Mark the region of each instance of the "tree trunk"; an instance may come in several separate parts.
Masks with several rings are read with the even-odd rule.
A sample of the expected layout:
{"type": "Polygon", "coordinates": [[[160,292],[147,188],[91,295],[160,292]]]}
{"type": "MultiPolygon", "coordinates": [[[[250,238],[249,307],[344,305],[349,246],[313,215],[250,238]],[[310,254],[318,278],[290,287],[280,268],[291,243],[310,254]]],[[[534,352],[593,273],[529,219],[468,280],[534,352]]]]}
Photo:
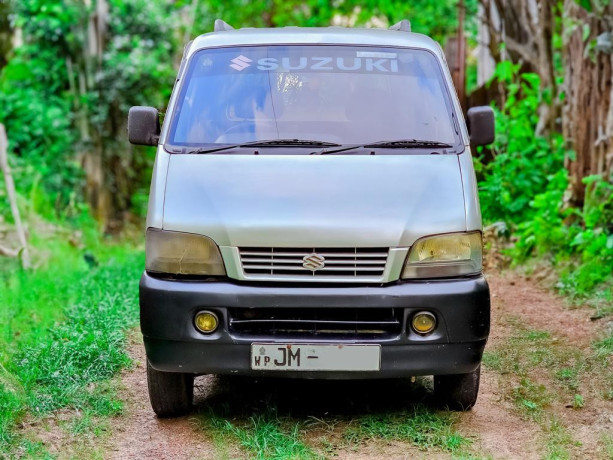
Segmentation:
{"type": "MultiPolygon", "coordinates": [[[[85,196],[92,209],[93,215],[106,230],[113,211],[113,200],[112,187],[108,186],[112,178],[113,171],[109,171],[106,147],[102,134],[103,128],[98,123],[93,123],[87,103],[80,105],[80,110],[77,117],[79,124],[82,148],[81,161],[86,178],[85,187],[85,196]]],[[[80,26],[80,34],[83,39],[82,46],[78,60],[79,67],[78,76],[80,98],[84,99],[90,91],[97,91],[95,80],[95,73],[100,71],[106,41],[107,27],[109,19],[109,8],[107,0],[97,0],[93,8],[80,26]]]]}
{"type": "Polygon", "coordinates": [[[613,44],[613,7],[610,3],[600,12],[589,13],[571,0],[565,0],[564,10],[569,19],[570,29],[565,31],[566,40],[564,48],[566,104],[564,108],[563,125],[565,138],[569,141],[576,154],[574,159],[568,158],[566,165],[570,173],[572,198],[575,204],[582,205],[585,195],[585,186],[582,182],[583,178],[589,175],[601,175],[607,180],[611,180],[613,160],[613,44]],[[583,36],[589,29],[589,33],[585,41],[583,36]]]}
{"type": "Polygon", "coordinates": [[[0,1],[0,71],[8,62],[13,45],[13,26],[10,19],[10,6],[9,2],[0,1]]]}
{"type": "MultiPolygon", "coordinates": [[[[553,35],[556,30],[555,12],[559,9],[557,0],[479,0],[482,6],[480,17],[484,31],[487,31],[487,42],[480,45],[488,48],[491,56],[497,63],[507,59],[515,63],[521,63],[521,72],[531,72],[536,73],[541,77],[541,88],[551,90],[551,101],[544,100],[539,109],[539,122],[536,130],[538,134],[556,129],[555,122],[559,119],[560,109],[556,96],[558,92],[554,63],[553,35]],[[503,42],[505,46],[503,52],[499,51],[503,42]]],[[[505,92],[505,88],[500,88],[501,92],[505,92]]],[[[505,100],[503,93],[501,99],[505,100]]]]}

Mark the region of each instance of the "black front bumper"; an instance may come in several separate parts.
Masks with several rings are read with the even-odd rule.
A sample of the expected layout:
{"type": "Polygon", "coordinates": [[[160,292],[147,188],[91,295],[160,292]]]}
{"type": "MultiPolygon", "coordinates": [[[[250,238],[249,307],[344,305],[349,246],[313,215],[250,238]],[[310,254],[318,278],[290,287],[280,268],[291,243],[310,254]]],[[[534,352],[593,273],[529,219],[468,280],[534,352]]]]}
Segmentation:
{"type": "Polygon", "coordinates": [[[256,285],[228,281],[195,281],[158,279],[144,273],[140,285],[141,326],[148,359],[154,368],[162,371],[201,374],[231,374],[312,378],[385,378],[466,373],[475,370],[480,363],[490,326],[490,311],[489,288],[483,277],[448,280],[399,282],[383,286],[319,286],[256,285]],[[338,339],[332,341],[308,336],[290,340],[271,335],[248,337],[231,332],[228,327],[228,308],[281,308],[394,308],[403,310],[402,331],[393,337],[377,340],[338,339]],[[290,343],[377,343],[381,345],[381,371],[316,372],[312,371],[264,371],[251,369],[250,346],[252,342],[290,343]],[[438,317],[438,326],[435,333],[425,337],[414,335],[407,326],[408,319],[414,312],[428,309],[438,317]],[[203,309],[214,311],[220,316],[221,327],[211,335],[203,335],[195,329],[193,322],[194,314],[203,309]]]}

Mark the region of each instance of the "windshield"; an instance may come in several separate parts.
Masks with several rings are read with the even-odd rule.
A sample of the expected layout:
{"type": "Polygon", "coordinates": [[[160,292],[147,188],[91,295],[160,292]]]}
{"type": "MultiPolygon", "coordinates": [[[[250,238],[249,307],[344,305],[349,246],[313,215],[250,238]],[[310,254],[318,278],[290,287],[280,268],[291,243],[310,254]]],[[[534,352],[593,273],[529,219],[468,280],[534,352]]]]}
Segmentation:
{"type": "Polygon", "coordinates": [[[195,147],[217,144],[238,144],[263,140],[290,139],[313,140],[344,145],[412,139],[424,140],[460,146],[460,139],[453,121],[451,105],[440,67],[434,55],[424,50],[401,48],[327,45],[283,46],[274,45],[208,49],[198,51],[191,60],[178,98],[167,141],[172,146],[195,147]]]}

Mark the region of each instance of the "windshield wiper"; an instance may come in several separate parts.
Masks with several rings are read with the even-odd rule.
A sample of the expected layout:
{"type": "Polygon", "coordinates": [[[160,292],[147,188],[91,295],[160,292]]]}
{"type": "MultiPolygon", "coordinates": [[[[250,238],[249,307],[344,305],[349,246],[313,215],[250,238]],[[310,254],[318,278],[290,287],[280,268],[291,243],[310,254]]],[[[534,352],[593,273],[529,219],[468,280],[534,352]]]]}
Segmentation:
{"type": "Polygon", "coordinates": [[[260,140],[248,142],[240,144],[226,145],[218,147],[205,147],[199,148],[185,152],[187,154],[204,154],[217,152],[242,147],[275,147],[279,146],[312,147],[341,147],[341,148],[329,150],[324,150],[310,153],[322,155],[338,153],[361,148],[373,148],[377,147],[384,148],[396,148],[400,149],[404,148],[408,149],[415,148],[452,148],[450,144],[437,141],[412,139],[374,142],[362,145],[343,146],[340,144],[324,141],[300,139],[273,139],[269,140],[260,140]]]}
{"type": "Polygon", "coordinates": [[[339,147],[340,144],[330,142],[313,140],[293,139],[271,139],[269,140],[260,140],[248,142],[240,144],[225,145],[217,147],[202,147],[187,151],[185,154],[205,154],[244,147],[275,147],[280,146],[313,147],[339,147]]]}
{"type": "Polygon", "coordinates": [[[364,148],[373,148],[377,147],[384,148],[404,148],[408,149],[415,148],[449,148],[453,145],[436,141],[410,139],[405,140],[381,141],[360,145],[345,146],[341,148],[329,150],[322,150],[317,152],[313,152],[310,154],[322,155],[333,154],[357,149],[364,148]]]}
{"type": "Polygon", "coordinates": [[[302,146],[309,147],[313,146],[318,147],[337,147],[341,145],[339,144],[330,142],[314,140],[298,139],[273,139],[269,140],[261,140],[244,143],[239,145],[242,147],[265,146],[296,146],[300,147],[302,146]]]}
{"type": "Polygon", "coordinates": [[[437,141],[426,140],[412,139],[404,139],[402,140],[384,141],[380,141],[367,144],[362,147],[369,148],[375,147],[390,148],[450,148],[453,146],[450,144],[437,141]]]}

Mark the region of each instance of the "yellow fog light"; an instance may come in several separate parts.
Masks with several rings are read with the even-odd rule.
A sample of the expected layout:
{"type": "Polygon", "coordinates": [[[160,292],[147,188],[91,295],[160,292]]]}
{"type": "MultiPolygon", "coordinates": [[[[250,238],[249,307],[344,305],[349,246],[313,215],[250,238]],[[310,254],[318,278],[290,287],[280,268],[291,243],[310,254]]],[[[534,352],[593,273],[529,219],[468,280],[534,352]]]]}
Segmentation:
{"type": "Polygon", "coordinates": [[[436,325],[436,317],[432,313],[425,311],[416,313],[413,317],[412,322],[412,326],[413,330],[419,334],[427,334],[433,331],[436,325]]]}
{"type": "Polygon", "coordinates": [[[196,314],[195,319],[195,325],[198,330],[204,333],[211,333],[217,329],[218,325],[218,320],[217,316],[213,313],[208,311],[201,311],[196,314]]]}

